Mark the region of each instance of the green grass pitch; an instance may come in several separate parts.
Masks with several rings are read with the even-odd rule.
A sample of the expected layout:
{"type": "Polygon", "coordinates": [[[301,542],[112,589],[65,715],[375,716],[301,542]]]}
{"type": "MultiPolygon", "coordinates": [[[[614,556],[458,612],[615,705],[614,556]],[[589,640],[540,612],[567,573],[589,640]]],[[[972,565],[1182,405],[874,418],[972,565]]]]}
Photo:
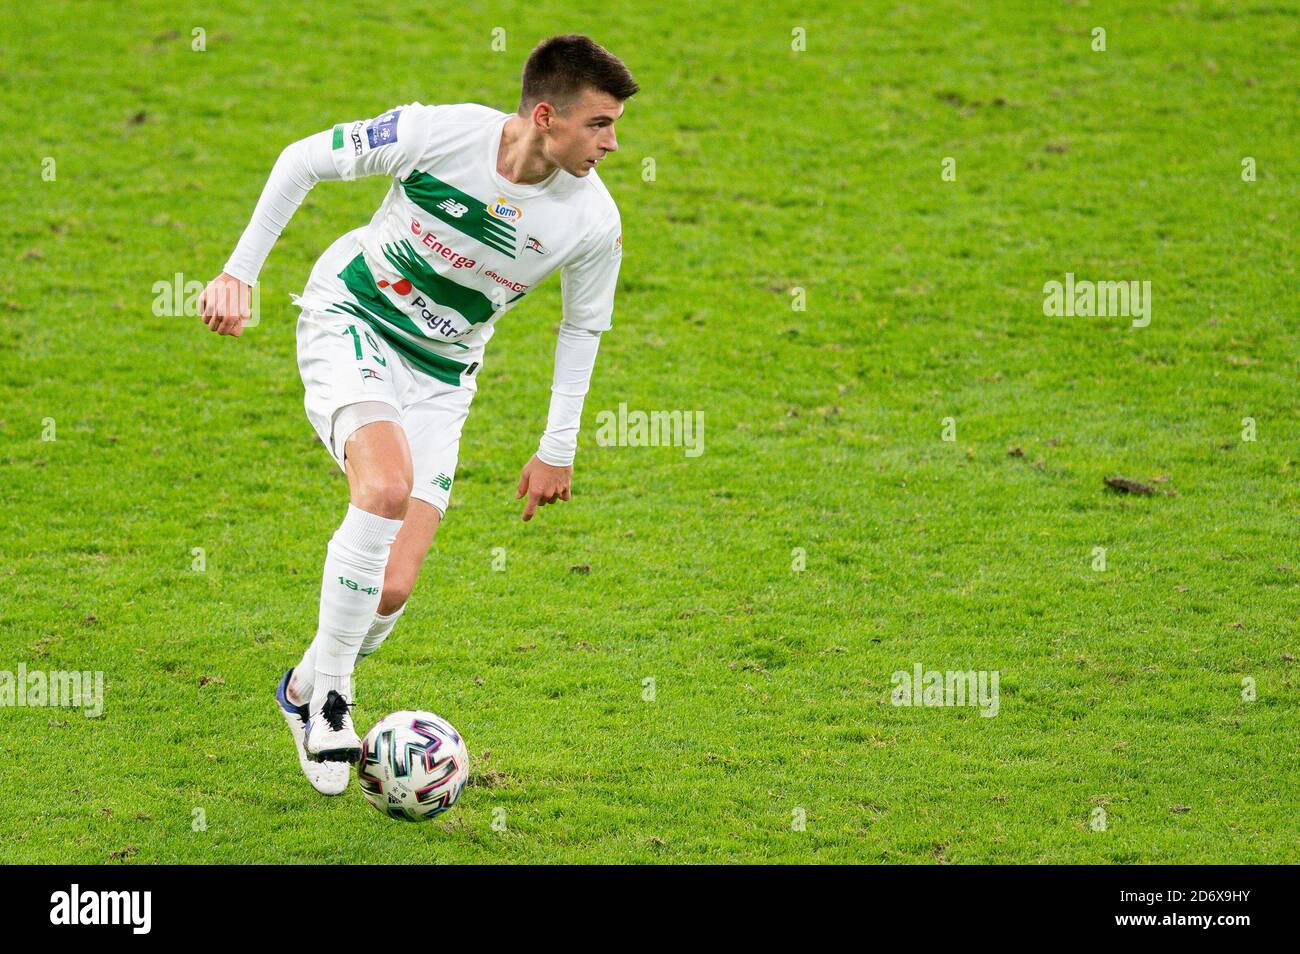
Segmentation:
{"type": "Polygon", "coordinates": [[[368,5],[188,4],[148,0],[112,13],[93,3],[16,4],[3,16],[0,249],[0,669],[103,671],[103,716],[50,707],[0,707],[0,862],[639,862],[1132,863],[1300,861],[1297,311],[1297,5],[1273,2],[768,3],[706,13],[689,4],[368,5]],[[400,628],[357,675],[359,729],[396,708],[431,708],[461,728],[474,759],[471,781],[455,810],[422,827],[385,820],[355,791],[327,801],[301,778],[271,692],[313,631],[324,547],[346,504],[346,487],[303,416],[290,299],[328,242],[367,220],[388,185],[379,179],[316,187],[262,271],[262,322],[238,340],[211,336],[194,317],[154,315],[155,282],[207,280],[221,271],[281,147],[304,135],[411,100],[515,106],[522,60],[542,37],[584,31],[622,57],[643,87],[618,125],[621,150],[600,169],[622,212],[626,249],[616,307],[587,403],[572,500],[523,525],[513,487],[544,426],[560,297],[555,278],[499,326],[465,432],[453,504],[400,628]],[[619,406],[704,412],[704,448],[596,446],[595,414],[619,406]],[[999,709],[891,705],[891,674],[915,667],[999,674],[999,709]],[[1151,282],[1151,319],[1044,315],[1044,283],[1076,279],[1151,282]],[[1116,493],[1102,482],[1117,474],[1151,486],[1153,495],[1116,493]]]}

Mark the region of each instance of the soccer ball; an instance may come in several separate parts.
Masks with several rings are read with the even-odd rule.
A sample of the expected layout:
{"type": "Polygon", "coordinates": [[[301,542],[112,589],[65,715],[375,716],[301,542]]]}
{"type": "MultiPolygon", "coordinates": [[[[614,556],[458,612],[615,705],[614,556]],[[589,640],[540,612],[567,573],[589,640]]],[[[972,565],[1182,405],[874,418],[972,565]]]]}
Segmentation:
{"type": "Polygon", "coordinates": [[[456,729],[445,720],[429,712],[401,711],[389,715],[374,725],[363,741],[357,772],[359,785],[370,804],[390,817],[412,821],[428,820],[451,808],[459,797],[468,777],[469,759],[465,744],[456,729]]]}

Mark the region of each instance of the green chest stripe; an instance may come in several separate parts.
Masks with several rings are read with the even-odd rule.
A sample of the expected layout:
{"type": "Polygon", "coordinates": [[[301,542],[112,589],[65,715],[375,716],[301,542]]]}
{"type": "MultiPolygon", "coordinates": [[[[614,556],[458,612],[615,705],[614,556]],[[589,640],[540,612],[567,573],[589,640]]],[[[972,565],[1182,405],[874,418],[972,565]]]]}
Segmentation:
{"type": "Polygon", "coordinates": [[[359,254],[339,273],[339,277],[358,302],[367,310],[376,316],[417,338],[426,337],[406,314],[396,307],[381,293],[373,276],[366,263],[363,255],[359,254]]]}
{"type": "Polygon", "coordinates": [[[468,368],[466,364],[423,349],[398,333],[397,328],[418,339],[426,338],[406,315],[390,303],[378,289],[362,255],[358,255],[338,274],[361,307],[347,302],[339,303],[331,310],[361,318],[407,360],[413,365],[436,379],[452,385],[460,385],[460,375],[468,368]]]}
{"type": "Polygon", "coordinates": [[[514,259],[516,238],[514,226],[491,216],[483,202],[428,174],[416,170],[400,182],[408,198],[422,209],[462,233],[514,259]]]}
{"type": "Polygon", "coordinates": [[[384,246],[384,254],[393,267],[417,289],[438,304],[453,309],[459,313],[472,325],[481,323],[489,319],[495,311],[491,298],[479,291],[462,285],[440,274],[425,261],[407,240],[397,244],[384,246]]]}

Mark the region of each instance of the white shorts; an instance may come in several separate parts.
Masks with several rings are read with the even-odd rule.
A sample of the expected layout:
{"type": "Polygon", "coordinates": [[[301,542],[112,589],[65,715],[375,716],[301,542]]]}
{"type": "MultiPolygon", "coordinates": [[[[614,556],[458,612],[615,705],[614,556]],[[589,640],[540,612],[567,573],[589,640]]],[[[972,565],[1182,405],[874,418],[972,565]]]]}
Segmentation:
{"type": "Polygon", "coordinates": [[[300,372],[305,389],[305,407],[308,418],[336,463],[343,469],[345,443],[359,421],[374,420],[373,415],[345,415],[342,430],[339,419],[342,409],[364,402],[380,402],[394,408],[409,445],[413,466],[413,497],[426,501],[445,514],[456,467],[460,436],[476,388],[472,378],[467,385],[449,385],[411,366],[382,337],[357,318],[303,308],[297,326],[297,353],[300,372]]]}

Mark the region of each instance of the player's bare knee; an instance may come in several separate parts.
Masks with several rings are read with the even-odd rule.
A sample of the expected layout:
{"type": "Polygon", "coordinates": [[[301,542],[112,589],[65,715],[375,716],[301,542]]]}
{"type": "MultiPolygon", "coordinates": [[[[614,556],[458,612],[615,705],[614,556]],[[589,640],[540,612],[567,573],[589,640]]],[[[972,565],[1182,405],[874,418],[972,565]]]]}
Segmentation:
{"type": "Polygon", "coordinates": [[[409,504],[412,482],[409,476],[399,473],[391,473],[371,476],[357,482],[353,496],[353,504],[363,510],[391,519],[404,519],[409,504]]]}

